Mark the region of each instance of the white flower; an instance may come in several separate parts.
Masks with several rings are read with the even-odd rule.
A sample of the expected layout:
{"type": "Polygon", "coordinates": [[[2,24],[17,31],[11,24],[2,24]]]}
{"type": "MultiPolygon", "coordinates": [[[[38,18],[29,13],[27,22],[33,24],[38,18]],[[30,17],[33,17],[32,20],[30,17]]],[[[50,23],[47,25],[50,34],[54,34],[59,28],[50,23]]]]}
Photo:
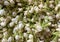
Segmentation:
{"type": "Polygon", "coordinates": [[[39,8],[36,6],[35,5],[34,9],[37,14],[39,12],[39,8]]]}
{"type": "Polygon", "coordinates": [[[5,21],[5,18],[1,17],[0,20],[0,21],[4,22],[2,21],[5,21]]]}
{"type": "Polygon", "coordinates": [[[25,15],[23,18],[24,23],[25,22],[27,22],[27,19],[25,15]]]}
{"type": "Polygon", "coordinates": [[[0,25],[4,27],[5,25],[6,27],[6,22],[1,22],[0,25]]]}
{"type": "Polygon", "coordinates": [[[53,21],[53,17],[51,16],[50,16],[47,18],[51,21],[53,21]]]}
{"type": "Polygon", "coordinates": [[[28,2],[32,2],[32,0],[28,0],[28,2]]]}
{"type": "Polygon", "coordinates": [[[10,22],[9,25],[11,27],[15,26],[14,25],[14,22],[10,22]]]}
{"type": "Polygon", "coordinates": [[[28,11],[24,11],[24,15],[27,15],[28,13],[28,11]]]}
{"type": "Polygon", "coordinates": [[[7,28],[3,28],[3,32],[7,31],[7,28]]]}
{"type": "Polygon", "coordinates": [[[56,18],[59,19],[60,18],[60,14],[56,14],[56,18]]]}
{"type": "Polygon", "coordinates": [[[19,15],[18,14],[15,18],[17,21],[19,19],[19,15]]]}
{"type": "Polygon", "coordinates": [[[42,27],[38,24],[34,25],[37,27],[35,27],[38,32],[42,31],[42,27]]]}
{"type": "Polygon", "coordinates": [[[8,40],[8,42],[12,42],[14,40],[13,37],[9,37],[8,40]]]}
{"type": "Polygon", "coordinates": [[[56,25],[52,24],[52,28],[53,27],[56,25]]]}
{"type": "Polygon", "coordinates": [[[19,30],[18,27],[15,27],[13,30],[13,33],[17,33],[15,32],[19,30]]]}
{"type": "Polygon", "coordinates": [[[31,40],[27,40],[27,42],[34,42],[31,40]]]}
{"type": "Polygon", "coordinates": [[[25,31],[26,29],[28,34],[29,32],[30,34],[31,30],[29,27],[25,26],[25,31]]]}
{"type": "Polygon", "coordinates": [[[40,41],[38,42],[45,42],[42,40],[40,41]]]}
{"type": "Polygon", "coordinates": [[[50,15],[50,13],[48,12],[45,13],[48,15],[50,15]]]}
{"type": "Polygon", "coordinates": [[[33,3],[32,2],[32,0],[28,0],[29,4],[33,3]]]}
{"type": "Polygon", "coordinates": [[[39,8],[43,8],[43,4],[41,3],[39,6],[39,8]]]}
{"type": "Polygon", "coordinates": [[[60,6],[60,4],[59,4],[55,7],[55,11],[57,11],[60,6]]]}
{"type": "Polygon", "coordinates": [[[50,3],[51,4],[55,1],[52,0],[48,2],[50,3]]]}
{"type": "Polygon", "coordinates": [[[20,0],[16,0],[16,2],[20,2],[20,0]]]}
{"type": "Polygon", "coordinates": [[[18,12],[22,12],[23,10],[23,8],[18,8],[18,12]]]}
{"type": "Polygon", "coordinates": [[[16,18],[12,18],[12,22],[16,23],[17,25],[18,19],[16,18]]]}
{"type": "Polygon", "coordinates": [[[58,28],[60,28],[60,24],[58,24],[58,28]]]}
{"type": "Polygon", "coordinates": [[[26,37],[29,35],[26,33],[24,33],[23,36],[26,37]]]}
{"type": "Polygon", "coordinates": [[[59,10],[58,9],[57,5],[55,8],[55,11],[59,10]]]}
{"type": "Polygon", "coordinates": [[[31,34],[29,34],[29,39],[33,39],[33,35],[31,34]]]}
{"type": "Polygon", "coordinates": [[[28,24],[27,22],[26,26],[30,26],[29,22],[28,24]]]}
{"type": "Polygon", "coordinates": [[[58,42],[60,42],[60,38],[59,37],[58,42]]]}
{"type": "Polygon", "coordinates": [[[47,30],[45,31],[50,32],[50,29],[48,28],[45,29],[47,30]]]}
{"type": "Polygon", "coordinates": [[[14,18],[11,19],[12,21],[13,22],[17,20],[14,18]]]}
{"type": "Polygon", "coordinates": [[[5,10],[3,9],[0,10],[0,14],[1,16],[5,15],[5,10]]]}
{"type": "Polygon", "coordinates": [[[17,34],[15,37],[16,40],[19,40],[20,38],[19,34],[18,36],[17,34]]]}
{"type": "Polygon", "coordinates": [[[52,4],[49,5],[50,8],[54,8],[54,5],[52,4]]]}
{"type": "Polygon", "coordinates": [[[60,7],[60,3],[56,6],[59,7],[60,7]]]}
{"type": "Polygon", "coordinates": [[[4,5],[8,5],[7,6],[11,4],[7,1],[4,1],[4,5]]]}
{"type": "Polygon", "coordinates": [[[56,30],[60,32],[60,28],[56,28],[56,30]]]}
{"type": "Polygon", "coordinates": [[[6,38],[5,40],[3,37],[2,42],[8,42],[6,38]]]}
{"type": "Polygon", "coordinates": [[[12,16],[16,16],[17,14],[18,13],[14,12],[13,11],[12,16]]]}
{"type": "Polygon", "coordinates": [[[20,3],[17,4],[18,6],[22,6],[22,4],[20,3]]]}
{"type": "Polygon", "coordinates": [[[18,25],[18,28],[21,29],[25,26],[24,25],[21,21],[18,25]]]}
{"type": "Polygon", "coordinates": [[[7,31],[2,34],[5,36],[7,36],[8,35],[7,31]]]}
{"type": "Polygon", "coordinates": [[[12,4],[15,4],[14,0],[10,0],[11,5],[12,4]]]}
{"type": "Polygon", "coordinates": [[[32,6],[31,9],[30,8],[29,13],[33,13],[34,12],[34,8],[32,6]]]}
{"type": "Polygon", "coordinates": [[[48,25],[51,25],[51,22],[49,22],[48,25]]]}

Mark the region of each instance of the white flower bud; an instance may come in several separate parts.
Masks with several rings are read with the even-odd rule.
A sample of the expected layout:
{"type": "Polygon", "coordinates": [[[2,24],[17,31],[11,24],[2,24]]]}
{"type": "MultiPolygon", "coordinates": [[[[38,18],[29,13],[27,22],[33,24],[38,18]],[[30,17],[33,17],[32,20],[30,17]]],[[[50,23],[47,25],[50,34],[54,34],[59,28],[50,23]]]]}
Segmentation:
{"type": "Polygon", "coordinates": [[[57,5],[55,8],[55,11],[59,10],[58,9],[57,5]]]}
{"type": "Polygon", "coordinates": [[[13,23],[15,20],[15,18],[14,18],[11,19],[13,23]]]}
{"type": "Polygon", "coordinates": [[[60,4],[59,4],[55,7],[55,11],[57,11],[60,6],[60,4]]]}
{"type": "Polygon", "coordinates": [[[31,40],[27,40],[27,42],[34,42],[31,40]]]}
{"type": "Polygon", "coordinates": [[[5,25],[6,27],[6,22],[1,22],[0,25],[4,27],[5,25]]]}
{"type": "Polygon", "coordinates": [[[32,18],[31,21],[34,22],[34,18],[32,18]]]}
{"type": "Polygon", "coordinates": [[[18,19],[16,18],[12,18],[12,22],[16,23],[17,25],[18,19]]]}
{"type": "Polygon", "coordinates": [[[18,20],[19,16],[18,14],[15,18],[18,20]]]}
{"type": "Polygon", "coordinates": [[[20,0],[16,0],[16,2],[20,2],[20,0]]]}
{"type": "Polygon", "coordinates": [[[60,7],[60,4],[58,4],[57,7],[60,7]]]}
{"type": "Polygon", "coordinates": [[[16,40],[19,40],[20,38],[19,34],[18,36],[17,34],[15,37],[16,40]]]}
{"type": "Polygon", "coordinates": [[[50,8],[54,8],[54,5],[52,4],[49,5],[50,8]]]}
{"type": "Polygon", "coordinates": [[[53,21],[53,20],[52,16],[50,16],[47,18],[51,21],[53,21]]]}
{"type": "Polygon", "coordinates": [[[28,34],[29,32],[30,34],[31,30],[29,27],[25,26],[25,31],[26,29],[28,34]]]}
{"type": "Polygon", "coordinates": [[[60,32],[60,28],[56,28],[56,30],[60,32]]]}
{"type": "Polygon", "coordinates": [[[3,37],[2,42],[8,42],[6,38],[5,40],[3,37]]]}
{"type": "Polygon", "coordinates": [[[50,29],[48,28],[45,29],[47,30],[45,31],[50,32],[50,29]]]}
{"type": "Polygon", "coordinates": [[[13,42],[14,40],[14,38],[13,37],[9,37],[8,40],[8,42],[13,42]]]}
{"type": "Polygon", "coordinates": [[[60,42],[60,38],[59,37],[58,42],[60,42]]]}
{"type": "Polygon", "coordinates": [[[1,17],[0,20],[0,21],[4,22],[2,21],[5,21],[5,18],[1,17]]]}
{"type": "Polygon", "coordinates": [[[29,4],[29,6],[32,2],[32,0],[28,0],[29,4]]]}
{"type": "Polygon", "coordinates": [[[32,6],[30,11],[29,9],[29,13],[33,13],[34,12],[34,8],[32,6]]]}
{"type": "Polygon", "coordinates": [[[18,26],[19,29],[22,29],[24,26],[22,22],[20,22],[18,26]]]}
{"type": "Polygon", "coordinates": [[[28,13],[28,11],[24,11],[24,15],[27,15],[28,13]]]}
{"type": "Polygon", "coordinates": [[[4,1],[4,5],[8,6],[9,5],[11,4],[7,1],[4,1]]]}
{"type": "Polygon", "coordinates": [[[60,14],[56,14],[56,18],[59,19],[60,18],[60,14]]]}
{"type": "Polygon", "coordinates": [[[58,28],[60,28],[60,24],[58,24],[58,28]]]}
{"type": "Polygon", "coordinates": [[[18,27],[15,27],[13,30],[13,33],[17,33],[15,32],[19,30],[18,27]]]}
{"type": "Polygon", "coordinates": [[[40,41],[38,42],[45,42],[42,40],[40,41]]]}
{"type": "Polygon", "coordinates": [[[18,8],[18,12],[22,12],[23,10],[23,8],[18,8]]]}
{"type": "Polygon", "coordinates": [[[45,13],[48,15],[50,15],[50,13],[48,12],[45,13]]]}
{"type": "Polygon", "coordinates": [[[26,26],[30,26],[29,22],[28,24],[27,22],[26,26]]]}
{"type": "Polygon", "coordinates": [[[3,28],[3,32],[6,32],[7,30],[7,28],[3,28]]]}
{"type": "Polygon", "coordinates": [[[33,35],[31,34],[29,34],[29,39],[33,39],[33,35]]]}
{"type": "Polygon", "coordinates": [[[38,32],[42,31],[42,27],[38,24],[36,24],[36,29],[38,32]]]}
{"type": "Polygon", "coordinates": [[[26,33],[24,33],[23,36],[26,37],[29,35],[26,33]]]}
{"type": "Polygon", "coordinates": [[[15,26],[14,25],[14,22],[10,22],[9,25],[11,27],[15,26]]]}
{"type": "Polygon", "coordinates": [[[17,4],[18,6],[22,6],[22,4],[20,3],[17,4]]]}
{"type": "Polygon", "coordinates": [[[49,42],[56,42],[53,40],[51,41],[49,42]]]}
{"type": "Polygon", "coordinates": [[[5,15],[5,10],[3,9],[0,10],[0,14],[1,16],[5,15]]]}
{"type": "Polygon", "coordinates": [[[39,6],[39,8],[43,8],[43,4],[41,3],[39,6]]]}
{"type": "Polygon", "coordinates": [[[48,25],[51,25],[51,22],[49,22],[48,25]]]}
{"type": "Polygon", "coordinates": [[[18,13],[14,12],[13,11],[12,16],[16,16],[17,14],[18,13]]]}
{"type": "Polygon", "coordinates": [[[36,6],[35,5],[34,9],[37,14],[39,12],[39,8],[36,6]]]}
{"type": "Polygon", "coordinates": [[[15,4],[14,0],[10,0],[11,5],[12,4],[15,4]]]}
{"type": "Polygon", "coordinates": [[[8,35],[7,31],[2,34],[5,36],[7,36],[8,35]]]}

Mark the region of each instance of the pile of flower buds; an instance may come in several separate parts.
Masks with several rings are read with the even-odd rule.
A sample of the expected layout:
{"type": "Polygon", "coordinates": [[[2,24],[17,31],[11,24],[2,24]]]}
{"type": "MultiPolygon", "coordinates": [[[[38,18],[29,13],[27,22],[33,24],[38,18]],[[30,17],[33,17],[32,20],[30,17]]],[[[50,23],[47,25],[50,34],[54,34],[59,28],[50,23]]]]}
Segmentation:
{"type": "Polygon", "coordinates": [[[1,28],[3,33],[0,37],[2,38],[0,42],[60,42],[60,0],[0,0],[0,28],[1,28]]]}

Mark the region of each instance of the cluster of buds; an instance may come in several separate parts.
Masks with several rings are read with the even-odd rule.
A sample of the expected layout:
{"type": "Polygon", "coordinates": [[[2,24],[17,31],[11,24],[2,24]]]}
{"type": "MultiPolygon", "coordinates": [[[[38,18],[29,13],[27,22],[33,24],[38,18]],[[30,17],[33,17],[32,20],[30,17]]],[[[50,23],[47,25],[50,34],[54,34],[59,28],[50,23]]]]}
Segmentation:
{"type": "Polygon", "coordinates": [[[1,42],[60,42],[60,38],[59,40],[60,36],[60,1],[58,0],[38,0],[40,1],[36,0],[1,0],[0,3],[0,29],[2,26],[3,32],[2,36],[3,35],[1,42]]]}

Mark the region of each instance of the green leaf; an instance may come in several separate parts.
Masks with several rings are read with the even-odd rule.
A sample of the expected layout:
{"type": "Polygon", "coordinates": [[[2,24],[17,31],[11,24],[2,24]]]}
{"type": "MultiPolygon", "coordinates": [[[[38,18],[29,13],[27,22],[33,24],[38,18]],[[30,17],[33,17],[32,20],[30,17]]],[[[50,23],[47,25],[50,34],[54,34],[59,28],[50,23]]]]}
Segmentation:
{"type": "Polygon", "coordinates": [[[53,35],[59,36],[60,38],[60,32],[53,32],[53,35]]]}

